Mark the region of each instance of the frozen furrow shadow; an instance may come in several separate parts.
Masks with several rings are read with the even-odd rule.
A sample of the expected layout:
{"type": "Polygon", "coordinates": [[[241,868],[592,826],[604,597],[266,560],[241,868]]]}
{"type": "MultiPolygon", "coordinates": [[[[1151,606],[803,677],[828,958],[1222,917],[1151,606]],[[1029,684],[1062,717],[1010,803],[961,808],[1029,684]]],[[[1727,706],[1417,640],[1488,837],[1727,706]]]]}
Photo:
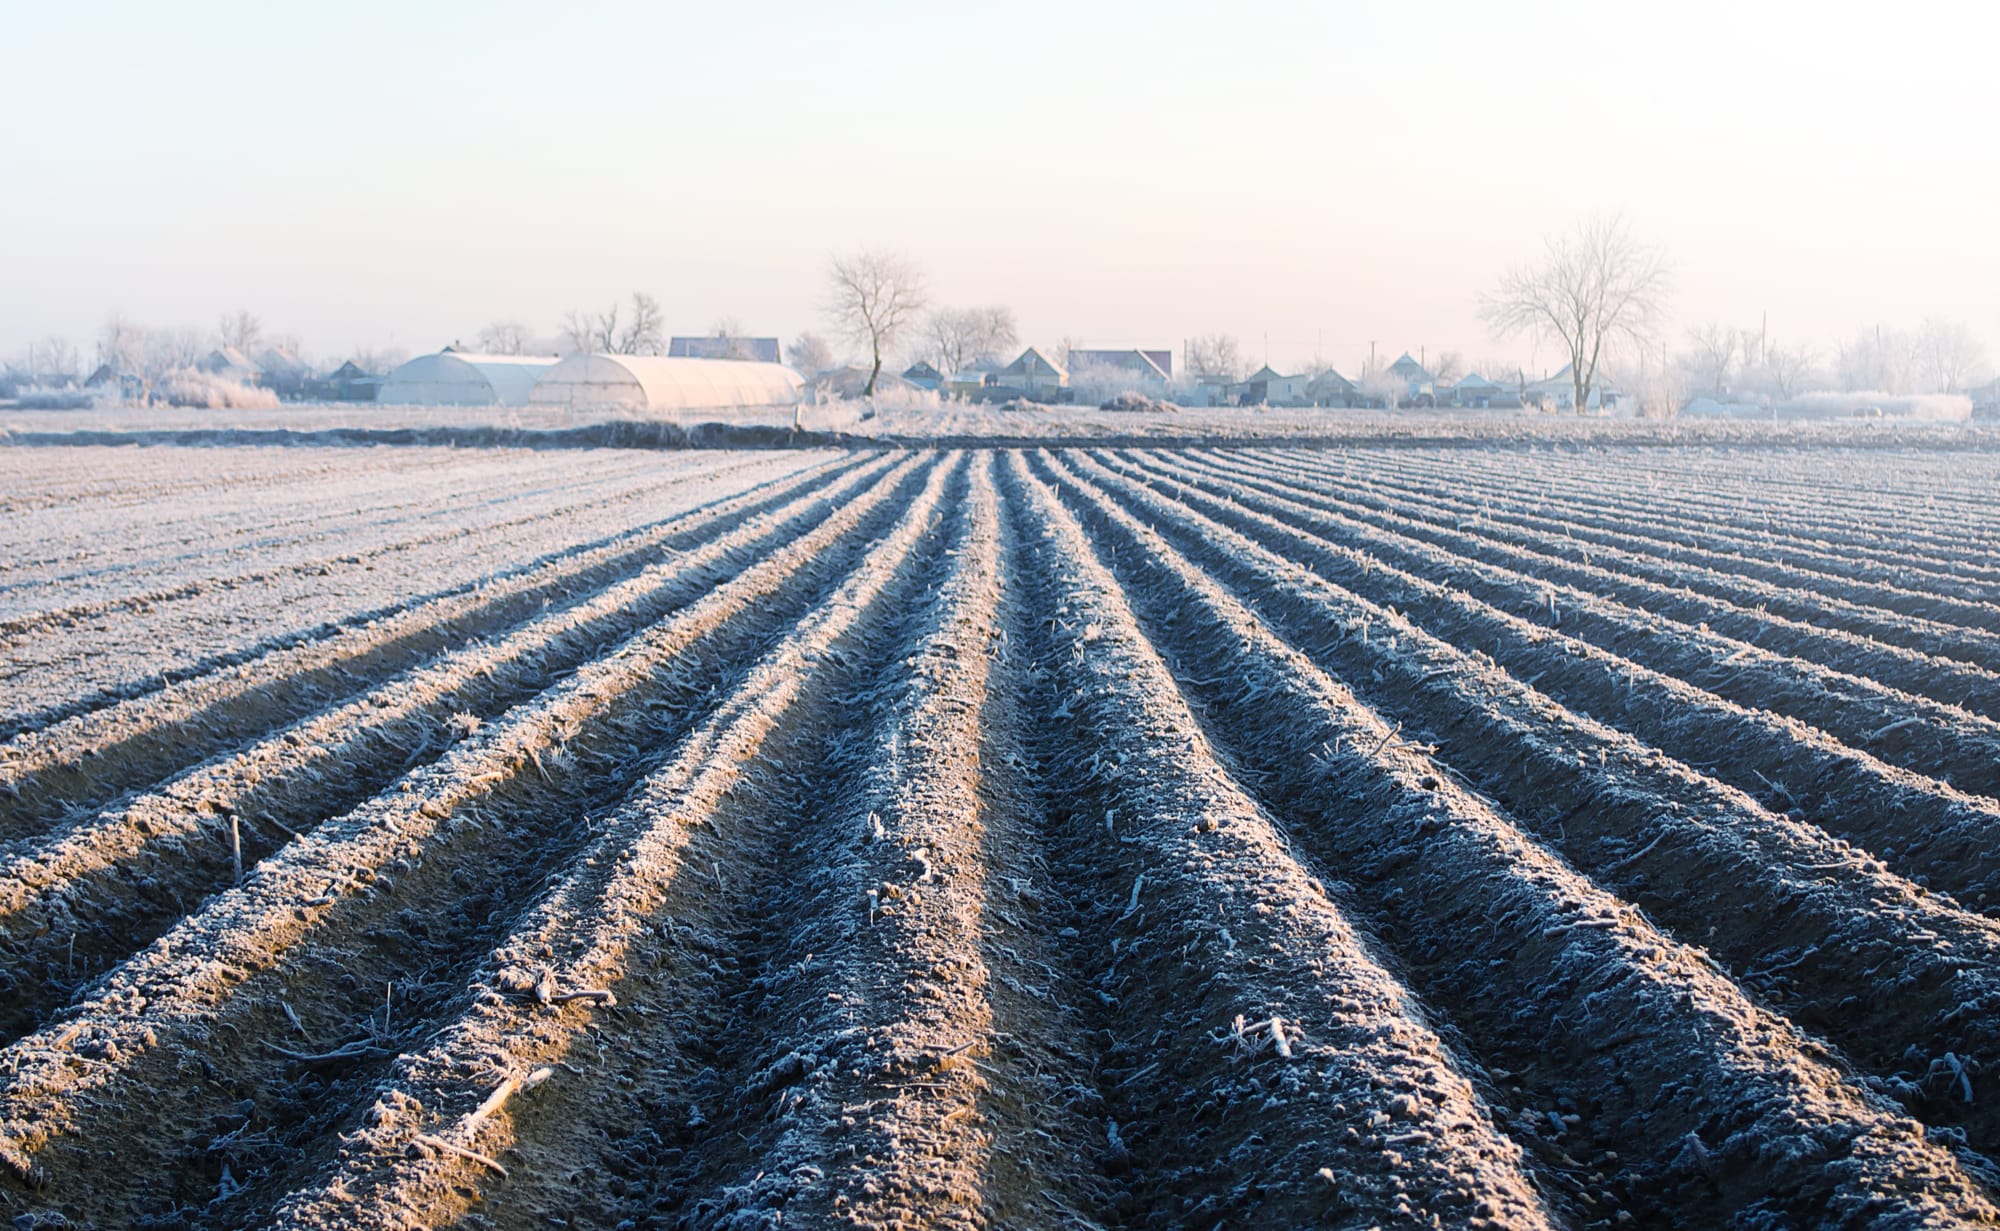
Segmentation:
{"type": "Polygon", "coordinates": [[[939,467],[922,493],[825,602],[811,609],[724,693],[472,975],[466,1007],[425,1046],[397,1060],[359,1131],[343,1136],[330,1167],[280,1202],[283,1226],[440,1225],[454,1222],[477,1200],[488,1223],[542,1227],[554,1215],[607,1225],[671,1196],[659,1173],[675,1171],[751,1091],[715,1090],[729,1054],[746,1054],[767,1040],[724,1037],[735,1003],[755,991],[756,960],[771,942],[767,898],[791,881],[779,858],[800,818],[793,780],[810,776],[851,713],[843,698],[865,689],[883,666],[883,631],[898,622],[942,557],[944,544],[934,526],[947,472],[939,467]]]}
{"type": "Polygon", "coordinates": [[[1945,1225],[2000,1216],[1983,1187],[1947,1145],[1928,1142],[1923,1127],[1840,1071],[1835,1059],[1781,1018],[1754,1006],[1698,952],[1661,933],[1629,906],[1586,880],[1477,797],[1305,657],[1289,647],[1169,543],[1086,485],[1050,469],[1134,602],[1141,626],[1163,649],[1183,690],[1199,702],[1207,736],[1246,770],[1300,843],[1345,879],[1337,895],[1365,907],[1425,999],[1446,1014],[1490,1072],[1504,1070],[1519,1102],[1509,1120],[1518,1133],[1543,1137],[1539,1157],[1579,1184],[1601,1213],[1623,1207],[1643,1223],[1697,1226],[1835,1223],[1867,1212],[1887,1225],[1945,1225]]]}
{"type": "Polygon", "coordinates": [[[110,1220],[227,1200],[322,1134],[398,1052],[446,1012],[474,966],[544,884],[596,835],[603,817],[737,675],[869,550],[869,539],[938,486],[936,468],[912,458],[807,534],[403,779],[399,785],[293,843],[94,987],[88,1000],[0,1054],[0,1158],[17,1177],[47,1185],[70,1214],[110,1220]],[[125,1140],[124,1169],[108,1174],[94,1141],[125,1140]],[[382,989],[393,984],[418,1003],[383,1010],[382,989]],[[238,1108],[226,1131],[213,1118],[238,1108]]]}

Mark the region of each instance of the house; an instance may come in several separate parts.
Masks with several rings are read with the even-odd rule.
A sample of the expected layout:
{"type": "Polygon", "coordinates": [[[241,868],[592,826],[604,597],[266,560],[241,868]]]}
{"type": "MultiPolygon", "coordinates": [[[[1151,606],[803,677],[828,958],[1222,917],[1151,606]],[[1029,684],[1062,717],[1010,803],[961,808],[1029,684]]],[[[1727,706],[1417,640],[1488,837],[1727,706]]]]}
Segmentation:
{"type": "Polygon", "coordinates": [[[367,372],[350,359],[329,374],[321,383],[321,391],[327,400],[343,402],[374,402],[384,380],[380,375],[367,372]]]}
{"type": "Polygon", "coordinates": [[[1229,387],[1235,403],[1241,405],[1302,406],[1309,404],[1307,390],[1312,382],[1310,377],[1302,375],[1287,376],[1279,373],[1267,363],[1245,380],[1229,387]]]}
{"type": "MultiPolygon", "coordinates": [[[[818,374],[811,383],[820,395],[851,399],[863,398],[869,384],[872,368],[849,365],[827,370],[818,374]]],[[[885,370],[874,377],[874,389],[877,394],[912,390],[917,387],[891,372],[885,370]]]]}
{"type": "Polygon", "coordinates": [[[262,373],[255,363],[236,347],[226,344],[199,360],[193,365],[196,370],[217,378],[246,386],[258,383],[262,373]]]}
{"type": "Polygon", "coordinates": [[[1452,405],[1470,408],[1485,408],[1510,405],[1519,406],[1519,397],[1507,388],[1473,371],[1450,387],[1450,401],[1452,405]]]}
{"type": "Polygon", "coordinates": [[[1398,399],[1403,405],[1435,406],[1435,383],[1432,374],[1418,361],[1405,352],[1387,368],[1387,373],[1402,390],[1398,399]]]}
{"type": "Polygon", "coordinates": [[[1155,381],[1164,386],[1172,381],[1173,356],[1171,350],[1130,349],[1126,350],[1090,350],[1073,348],[1067,356],[1067,366],[1073,377],[1080,372],[1118,373],[1146,381],[1155,381]]]}
{"type": "Polygon", "coordinates": [[[1000,389],[1038,399],[1052,397],[1055,392],[1068,384],[1068,373],[1030,346],[1012,363],[1007,365],[997,373],[995,383],[1000,389]]]}
{"type": "Polygon", "coordinates": [[[1322,407],[1352,407],[1360,400],[1361,394],[1356,385],[1332,368],[1328,368],[1309,380],[1304,393],[1310,405],[1322,407]]]}
{"type": "Polygon", "coordinates": [[[270,347],[260,353],[256,361],[261,383],[282,397],[296,398],[303,396],[312,377],[312,367],[286,347],[270,347]]]}
{"type": "Polygon", "coordinates": [[[992,373],[976,368],[955,372],[944,378],[938,391],[945,396],[968,399],[976,399],[992,377],[992,373]]]}
{"type": "MultiPolygon", "coordinates": [[[[1545,379],[1528,385],[1523,398],[1524,404],[1539,405],[1546,410],[1566,412],[1574,409],[1575,393],[1570,364],[1566,364],[1557,373],[1545,379]]],[[[1622,395],[1620,390],[1600,377],[1593,385],[1588,400],[1588,410],[1608,411],[1617,409],[1622,395]]]]}
{"type": "Polygon", "coordinates": [[[777,337],[736,337],[714,336],[688,337],[675,336],[669,340],[668,357],[731,359],[776,363],[780,362],[780,345],[777,337]]]}
{"type": "Polygon", "coordinates": [[[919,388],[935,391],[940,389],[946,382],[944,374],[927,360],[920,360],[901,372],[902,378],[919,388]]]}

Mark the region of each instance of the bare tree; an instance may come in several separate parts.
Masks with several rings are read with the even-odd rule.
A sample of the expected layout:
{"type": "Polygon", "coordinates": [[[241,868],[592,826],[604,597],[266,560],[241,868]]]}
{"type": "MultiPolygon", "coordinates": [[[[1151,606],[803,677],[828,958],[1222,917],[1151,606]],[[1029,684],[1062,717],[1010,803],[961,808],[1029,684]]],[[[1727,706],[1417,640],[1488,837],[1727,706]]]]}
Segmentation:
{"type": "Polygon", "coordinates": [[[77,383],[82,379],[81,358],[78,349],[64,337],[50,336],[28,347],[23,366],[26,372],[39,383],[59,386],[77,383]]]}
{"type": "Polygon", "coordinates": [[[405,349],[395,347],[379,348],[357,346],[352,350],[351,359],[364,373],[380,375],[388,372],[399,366],[409,358],[405,349]]]}
{"type": "Polygon", "coordinates": [[[1689,346],[1680,361],[1689,383],[1719,398],[1726,396],[1745,359],[1744,335],[1737,329],[1713,321],[1687,331],[1689,346]]]}
{"type": "Polygon", "coordinates": [[[565,315],[560,327],[560,338],[572,351],[588,353],[597,349],[598,329],[597,317],[574,307],[565,315]]]}
{"type": "Polygon", "coordinates": [[[867,345],[872,356],[872,369],[862,396],[872,397],[880,374],[885,350],[890,349],[924,307],[925,295],[922,273],[904,257],[877,251],[864,251],[851,256],[833,258],[829,267],[830,297],[826,311],[844,335],[859,345],[867,345]]]}
{"type": "Polygon", "coordinates": [[[101,328],[96,346],[98,363],[109,366],[115,373],[126,374],[136,371],[139,363],[140,352],[144,345],[145,330],[121,315],[113,314],[101,328]]]}
{"type": "Polygon", "coordinates": [[[1976,384],[1984,359],[1984,349],[1965,324],[1933,318],[1925,321],[1916,338],[1916,357],[1923,382],[1931,393],[1960,393],[1976,384]]]}
{"type": "Polygon", "coordinates": [[[205,336],[197,327],[155,331],[151,336],[150,346],[158,366],[167,372],[189,368],[202,358],[208,348],[205,336]]]}
{"type": "Polygon", "coordinates": [[[1503,338],[1526,333],[1559,341],[1569,357],[1576,413],[1586,412],[1600,365],[1618,346],[1642,344],[1658,323],[1670,281],[1663,256],[1633,239],[1620,220],[1610,219],[1585,223],[1568,233],[1548,239],[1545,259],[1537,265],[1518,267],[1503,278],[1495,292],[1483,299],[1480,313],[1495,333],[1503,338]]]}
{"type": "Polygon", "coordinates": [[[1845,391],[1873,391],[1899,395],[1912,392],[1917,379],[1917,344],[1913,337],[1900,331],[1879,326],[1864,330],[1839,348],[1836,360],[1839,382],[1845,391]]]}
{"type": "Polygon", "coordinates": [[[1079,340],[1070,335],[1063,335],[1057,339],[1050,351],[1050,357],[1067,371],[1071,366],[1071,354],[1081,346],[1079,340]]]}
{"type": "Polygon", "coordinates": [[[1188,344],[1187,360],[1190,377],[1218,377],[1228,380],[1235,380],[1243,374],[1243,363],[1239,346],[1235,338],[1222,334],[1212,334],[1192,339],[1188,344]]]}
{"type": "Polygon", "coordinates": [[[615,330],[616,318],[615,306],[604,322],[603,335],[608,342],[604,349],[630,355],[658,355],[664,352],[663,316],[657,300],[644,292],[634,291],[632,295],[632,316],[623,331],[615,330]],[[615,345],[609,344],[615,332],[615,345]]]}
{"type": "Polygon", "coordinates": [[[1443,396],[1445,390],[1465,375],[1464,358],[1460,353],[1453,351],[1439,352],[1433,361],[1431,369],[1434,392],[1439,396],[1443,396]]]}
{"type": "Polygon", "coordinates": [[[809,379],[835,366],[835,358],[829,344],[817,334],[807,332],[799,335],[785,349],[785,359],[793,369],[809,379]]]}
{"type": "Polygon", "coordinates": [[[483,353],[502,355],[520,355],[528,353],[531,337],[527,326],[517,321],[503,320],[490,323],[478,333],[477,344],[483,353]]]}
{"type": "Polygon", "coordinates": [[[959,372],[979,360],[996,358],[1017,344],[1018,336],[1012,310],[1001,306],[960,309],[939,308],[927,315],[924,326],[924,339],[932,354],[946,374],[959,372]]]}
{"type": "Polygon", "coordinates": [[[1816,362],[1814,351],[1807,345],[1786,346],[1767,342],[1764,348],[1764,360],[1759,369],[1762,378],[1773,395],[1780,400],[1788,400],[1803,392],[1808,382],[1812,379],[1816,362]]]}
{"type": "Polygon", "coordinates": [[[246,309],[239,309],[236,313],[224,315],[220,320],[217,331],[222,345],[234,347],[248,357],[263,340],[263,329],[260,319],[246,309]]]}

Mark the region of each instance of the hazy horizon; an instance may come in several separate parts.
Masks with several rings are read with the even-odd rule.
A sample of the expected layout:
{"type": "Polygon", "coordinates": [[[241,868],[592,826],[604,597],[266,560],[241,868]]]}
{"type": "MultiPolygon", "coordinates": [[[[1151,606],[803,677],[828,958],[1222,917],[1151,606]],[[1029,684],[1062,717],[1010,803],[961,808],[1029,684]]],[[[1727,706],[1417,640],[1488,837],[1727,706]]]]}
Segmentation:
{"type": "Polygon", "coordinates": [[[1357,363],[1369,349],[1511,355],[1547,370],[1561,358],[1490,340],[1475,298],[1558,229],[1613,212],[1675,268],[1668,345],[1680,349],[1683,329],[1712,319],[1827,348],[1863,328],[1958,320],[2000,355],[2000,244],[1990,235],[2000,176],[1982,138],[1997,109],[1984,76],[2000,15],[1974,6],[1806,6],[1429,5],[1347,11],[1307,4],[1239,4],[1224,17],[1192,4],[1025,6],[975,16],[906,2],[845,6],[632,6],[579,18],[524,4],[423,8],[361,3],[310,12],[226,6],[17,6],[9,19],[21,54],[0,86],[16,188],[0,204],[10,287],[0,304],[0,356],[53,333],[88,353],[111,312],[151,326],[208,328],[239,307],[329,359],[358,346],[431,350],[506,318],[552,334],[568,308],[599,309],[640,289],[660,299],[668,333],[700,333],[725,316],[762,335],[822,331],[826,259],[868,246],[898,251],[925,269],[935,303],[1012,306],[1025,343],[1175,347],[1197,334],[1233,334],[1248,361],[1357,363]]]}

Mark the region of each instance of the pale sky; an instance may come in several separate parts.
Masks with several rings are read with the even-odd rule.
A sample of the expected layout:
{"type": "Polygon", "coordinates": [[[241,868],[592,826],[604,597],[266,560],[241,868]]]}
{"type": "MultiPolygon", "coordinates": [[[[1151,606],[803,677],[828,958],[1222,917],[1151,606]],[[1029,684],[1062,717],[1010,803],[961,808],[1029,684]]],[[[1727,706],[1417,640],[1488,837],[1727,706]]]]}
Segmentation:
{"type": "Polygon", "coordinates": [[[7,59],[0,94],[0,355],[53,332],[88,346],[112,310],[147,325],[212,327],[220,313],[244,306],[326,358],[363,344],[429,351],[504,317],[553,333],[561,314],[645,290],[661,299],[669,332],[700,332],[725,315],[761,335],[820,329],[827,256],[868,246],[898,250],[926,269],[936,302],[1012,305],[1028,342],[1176,347],[1188,336],[1225,331],[1284,368],[1319,351],[1350,371],[1369,348],[1520,354],[1487,338],[1474,300],[1554,229],[1612,212],[1673,261],[1677,322],[1768,323],[1773,338],[1830,344],[1876,322],[1912,328],[1928,315],[1967,322],[2000,359],[2000,5],[1981,3],[1344,4],[1328,3],[800,3],[227,5],[0,0],[7,59]]]}

